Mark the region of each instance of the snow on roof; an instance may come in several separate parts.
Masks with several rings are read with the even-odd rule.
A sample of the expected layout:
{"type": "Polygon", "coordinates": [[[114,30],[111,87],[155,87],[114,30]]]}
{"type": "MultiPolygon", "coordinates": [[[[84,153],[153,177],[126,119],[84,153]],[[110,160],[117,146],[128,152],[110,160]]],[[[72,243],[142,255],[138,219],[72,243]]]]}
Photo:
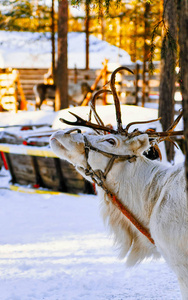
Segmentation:
{"type": "MultiPolygon", "coordinates": [[[[6,68],[10,67],[15,68],[49,68],[51,64],[51,47],[50,34],[26,32],[18,32],[0,31],[0,46],[1,68],[6,68]]],[[[103,41],[92,35],[90,35],[90,48],[89,46],[90,56],[89,67],[92,69],[101,69],[102,63],[105,59],[109,59],[109,63],[116,63],[120,65],[131,64],[131,60],[129,54],[125,51],[104,41],[103,41]]],[[[85,68],[85,33],[71,32],[68,35],[68,68],[85,68]]]]}

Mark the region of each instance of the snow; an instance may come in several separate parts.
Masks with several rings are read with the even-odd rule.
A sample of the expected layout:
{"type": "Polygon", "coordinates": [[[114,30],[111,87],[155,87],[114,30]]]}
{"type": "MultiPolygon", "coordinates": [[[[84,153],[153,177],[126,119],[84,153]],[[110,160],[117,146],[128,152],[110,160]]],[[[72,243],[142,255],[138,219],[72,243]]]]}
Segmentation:
{"type": "MultiPolygon", "coordinates": [[[[126,105],[121,105],[122,123],[125,125],[133,121],[134,120],[144,121],[158,118],[158,111],[155,109],[139,107],[140,106],[126,105]]],[[[69,111],[74,113],[85,119],[88,119],[90,108],[89,106],[78,106],[76,107],[70,108],[58,111],[56,116],[53,122],[53,126],[51,126],[55,129],[68,127],[66,125],[59,121],[59,118],[63,118],[71,121],[75,121],[75,117],[70,114],[69,111]]],[[[116,117],[115,112],[115,106],[113,105],[101,106],[103,105],[96,105],[96,110],[98,114],[102,119],[104,123],[105,124],[109,124],[109,123],[115,127],[117,127],[116,117]]],[[[149,124],[149,126],[161,130],[160,126],[158,122],[160,121],[149,124]]],[[[144,129],[148,128],[148,124],[143,124],[145,125],[139,125],[139,128],[144,130],[144,129]]],[[[92,123],[95,120],[92,114],[92,123]]],[[[132,130],[136,127],[134,126],[129,130],[132,130]]],[[[135,126],[138,127],[138,124],[135,126]]]]}
{"type": "MultiPolygon", "coordinates": [[[[35,33],[29,32],[14,32],[4,31],[0,30],[0,67],[3,68],[49,68],[51,65],[51,47],[50,34],[35,33]]],[[[90,34],[89,59],[89,65],[91,69],[101,69],[105,59],[109,59],[109,63],[115,63],[119,65],[131,64],[131,60],[129,54],[125,51],[104,41],[98,39],[98,38],[90,34]]],[[[71,32],[68,35],[68,68],[74,68],[85,69],[85,33],[71,32]]]]}
{"type": "Polygon", "coordinates": [[[0,288],[1,300],[85,300],[131,299],[138,300],[148,299],[163,300],[169,299],[174,300],[180,299],[180,294],[176,278],[163,259],[154,262],[146,261],[140,265],[131,269],[126,268],[124,262],[118,260],[112,241],[103,225],[99,208],[99,200],[97,196],[83,195],[78,196],[65,194],[56,195],[42,194],[27,194],[13,191],[3,188],[8,187],[7,178],[0,175],[0,204],[1,208],[0,215],[1,240],[0,253],[0,288]]]}
{"type": "MultiPolygon", "coordinates": [[[[97,195],[74,195],[60,193],[56,195],[48,194],[34,194],[17,192],[10,189],[9,183],[10,177],[9,172],[2,169],[0,173],[0,226],[1,230],[0,239],[0,300],[7,300],[117,300],[125,299],[134,300],[175,300],[180,299],[180,292],[176,278],[163,259],[155,261],[146,260],[135,268],[127,268],[124,261],[120,261],[117,257],[117,252],[100,215],[100,203],[97,195]]],[[[53,123],[53,128],[59,128],[58,120],[60,115],[67,114],[67,110],[56,113],[42,111],[38,112],[20,112],[16,115],[12,113],[0,113],[1,126],[10,122],[25,123],[31,122],[34,124],[49,120],[53,123]]],[[[157,111],[141,108],[134,108],[127,112],[127,121],[139,119],[139,117],[152,119],[157,111]]],[[[108,121],[110,110],[114,106],[97,108],[108,121]]],[[[184,158],[179,149],[177,163],[184,158]]],[[[76,108],[79,115],[80,108],[76,108]]],[[[12,128],[13,131],[19,130],[12,128]]]]}
{"type": "Polygon", "coordinates": [[[42,110],[38,111],[18,111],[18,113],[13,112],[6,112],[0,113],[0,126],[15,125],[23,125],[28,124],[26,125],[43,124],[47,124],[51,125],[52,124],[57,113],[52,111],[45,111],[42,110]]]}

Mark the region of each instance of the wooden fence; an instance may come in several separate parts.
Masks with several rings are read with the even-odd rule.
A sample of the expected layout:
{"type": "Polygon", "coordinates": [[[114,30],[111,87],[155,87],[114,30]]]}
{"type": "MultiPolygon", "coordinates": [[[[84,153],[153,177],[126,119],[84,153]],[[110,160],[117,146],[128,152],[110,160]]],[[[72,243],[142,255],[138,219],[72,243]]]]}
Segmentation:
{"type": "MultiPolygon", "coordinates": [[[[135,75],[133,75],[127,72],[116,75],[117,81],[117,88],[120,95],[122,94],[122,101],[128,103],[138,104],[142,97],[141,93],[142,89],[142,68],[135,65],[127,65],[127,67],[134,71],[135,75]]],[[[35,98],[33,91],[33,85],[44,82],[44,75],[49,71],[46,69],[18,69],[20,76],[20,81],[23,88],[26,99],[34,102],[35,98]]],[[[96,70],[92,69],[88,70],[80,69],[68,69],[68,75],[69,83],[78,83],[87,82],[91,86],[92,86],[100,72],[100,70],[96,70]]],[[[147,81],[146,82],[146,90],[145,95],[146,101],[153,99],[153,95],[158,96],[159,78],[159,65],[157,65],[156,71],[154,75],[150,76],[146,74],[147,81]]],[[[103,80],[98,82],[97,88],[102,88],[103,84],[103,80]]],[[[109,80],[111,72],[109,70],[107,73],[107,81],[109,80]]]]}
{"type": "MultiPolygon", "coordinates": [[[[145,90],[144,94],[142,93],[143,89],[142,71],[143,73],[142,65],[127,65],[127,67],[134,71],[135,76],[130,73],[126,72],[118,73],[116,77],[116,86],[121,102],[125,104],[130,104],[137,105],[146,106],[147,103],[154,103],[157,108],[159,97],[159,90],[160,70],[160,66],[158,62],[155,65],[154,75],[150,75],[147,71],[144,91],[145,90]]],[[[44,76],[48,71],[48,69],[18,69],[20,86],[21,86],[23,90],[23,95],[18,90],[17,96],[19,102],[24,94],[26,99],[26,100],[34,104],[35,102],[35,96],[33,90],[34,85],[44,82],[44,76]]],[[[95,81],[101,70],[96,70],[92,69],[88,70],[80,69],[69,69],[68,74],[69,83],[76,83],[81,85],[81,83],[86,82],[91,86],[93,85],[95,81]]],[[[97,85],[97,89],[102,88],[105,80],[100,80],[97,85]]],[[[108,81],[110,77],[111,72],[107,70],[107,76],[106,81],[108,81]]],[[[176,100],[175,103],[181,106],[181,100],[176,100]]],[[[179,90],[179,86],[176,84],[177,91],[179,90]]],[[[176,110],[175,106],[175,111],[179,109],[179,106],[176,110]]],[[[108,101],[110,102],[110,96],[108,101]]]]}

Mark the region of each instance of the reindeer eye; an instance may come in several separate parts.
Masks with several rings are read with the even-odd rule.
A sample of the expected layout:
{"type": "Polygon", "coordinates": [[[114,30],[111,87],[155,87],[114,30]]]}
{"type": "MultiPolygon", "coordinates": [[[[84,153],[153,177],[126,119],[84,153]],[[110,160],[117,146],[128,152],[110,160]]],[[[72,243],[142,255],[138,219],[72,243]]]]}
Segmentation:
{"type": "Polygon", "coordinates": [[[116,145],[116,141],[114,139],[110,138],[105,140],[106,141],[112,145],[116,145]]]}

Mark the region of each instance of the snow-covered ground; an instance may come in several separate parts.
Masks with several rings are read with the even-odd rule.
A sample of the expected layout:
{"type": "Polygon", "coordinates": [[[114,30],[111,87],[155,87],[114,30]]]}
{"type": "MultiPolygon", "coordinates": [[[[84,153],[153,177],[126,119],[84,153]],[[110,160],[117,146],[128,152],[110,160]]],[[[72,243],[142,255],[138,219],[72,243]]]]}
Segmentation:
{"type": "Polygon", "coordinates": [[[113,243],[102,223],[99,207],[99,201],[98,196],[58,194],[60,195],[19,193],[8,189],[8,177],[3,169],[0,174],[0,249],[0,300],[112,300],[128,299],[133,300],[177,300],[181,298],[176,277],[161,258],[159,261],[146,261],[140,265],[130,269],[126,267],[124,262],[118,260],[116,251],[113,247],[113,243]]]}
{"type": "MultiPolygon", "coordinates": [[[[9,189],[9,173],[3,169],[0,172],[0,296],[0,300],[113,300],[121,300],[125,299],[132,300],[180,300],[180,293],[176,277],[166,264],[163,259],[156,261],[145,261],[138,266],[130,269],[125,267],[125,261],[119,261],[113,243],[104,226],[100,215],[99,200],[97,196],[60,194],[56,195],[48,194],[35,194],[15,192],[9,189]]],[[[20,123],[34,124],[49,121],[54,122],[54,128],[58,127],[57,119],[60,116],[55,113],[41,111],[39,112],[21,112],[13,117],[12,113],[1,113],[1,124],[20,123]]],[[[134,113],[127,112],[129,118],[138,119],[146,114],[145,118],[153,119],[156,111],[134,107],[134,113]]],[[[109,121],[109,108],[103,107],[103,113],[109,121]]],[[[176,163],[184,157],[178,149],[176,163]]],[[[131,120],[125,118],[128,122],[131,120]]]]}

